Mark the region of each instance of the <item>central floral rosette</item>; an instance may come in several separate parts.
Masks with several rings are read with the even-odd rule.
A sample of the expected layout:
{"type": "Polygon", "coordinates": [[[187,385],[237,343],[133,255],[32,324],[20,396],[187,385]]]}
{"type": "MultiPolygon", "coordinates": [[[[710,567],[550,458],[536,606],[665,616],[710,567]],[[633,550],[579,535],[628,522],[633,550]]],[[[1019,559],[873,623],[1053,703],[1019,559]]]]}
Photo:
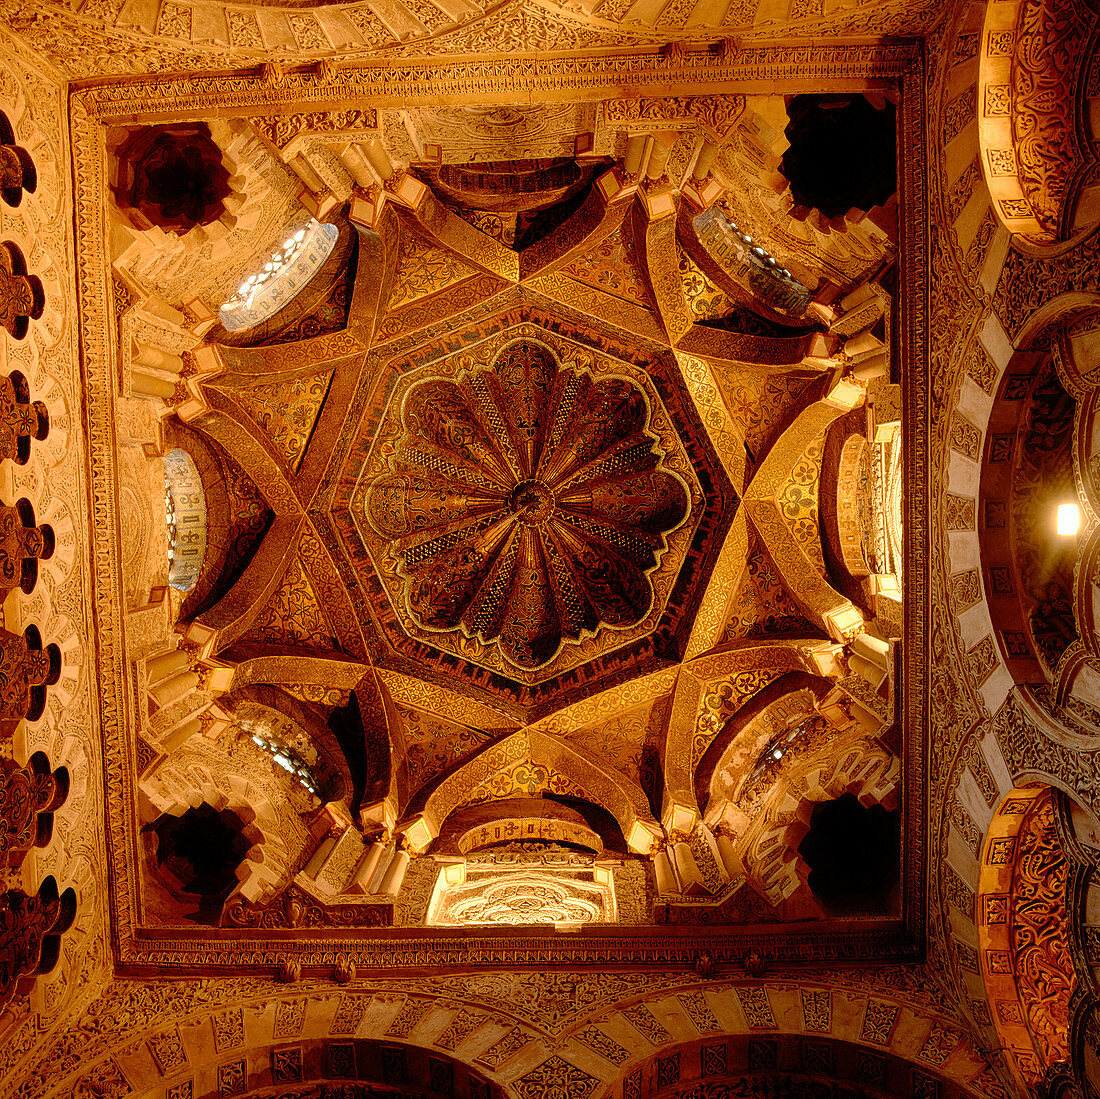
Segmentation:
{"type": "Polygon", "coordinates": [[[486,644],[497,644],[505,659],[522,668],[538,668],[554,658],[564,642],[576,642],[604,628],[626,629],[642,621],[654,600],[650,576],[667,547],[666,536],[688,519],[689,491],[679,476],[661,467],[665,457],[649,427],[650,411],[646,396],[634,382],[618,375],[596,379],[583,369],[560,365],[549,348],[526,338],[503,347],[490,367],[463,372],[454,380],[436,377],[410,387],[401,406],[401,432],[389,461],[390,471],[371,483],[366,498],[367,519],[388,542],[402,575],[409,614],[425,631],[462,631],[486,644]]]}

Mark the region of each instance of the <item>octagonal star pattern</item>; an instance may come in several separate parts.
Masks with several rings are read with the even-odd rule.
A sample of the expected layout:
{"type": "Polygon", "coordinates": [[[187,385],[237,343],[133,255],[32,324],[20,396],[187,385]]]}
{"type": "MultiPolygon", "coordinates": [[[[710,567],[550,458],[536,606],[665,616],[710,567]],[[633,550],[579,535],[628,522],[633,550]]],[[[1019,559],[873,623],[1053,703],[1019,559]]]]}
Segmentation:
{"type": "Polygon", "coordinates": [[[651,651],[685,575],[694,586],[706,575],[694,562],[702,552],[715,552],[715,525],[729,524],[733,501],[689,418],[680,391],[665,386],[670,373],[660,360],[622,357],[555,329],[551,318],[529,312],[523,321],[512,312],[487,322],[479,339],[457,352],[444,344],[422,346],[413,358],[392,360],[392,374],[368,402],[360,435],[345,466],[334,514],[342,545],[371,601],[372,610],[401,647],[411,641],[529,691],[615,653],[651,651]],[[721,492],[704,493],[699,468],[721,492]]]}
{"type": "Polygon", "coordinates": [[[368,486],[365,504],[370,525],[388,540],[405,580],[403,598],[409,614],[424,630],[457,631],[497,646],[507,660],[525,669],[545,666],[566,644],[608,629],[624,630],[640,623],[654,602],[650,577],[667,550],[666,534],[680,526],[689,515],[689,490],[681,478],[661,467],[664,457],[649,426],[650,406],[642,389],[625,377],[594,378],[585,371],[559,365],[549,347],[523,338],[500,349],[491,368],[462,373],[455,381],[431,377],[410,388],[399,411],[402,433],[389,460],[391,470],[368,486]]]}
{"type": "MultiPolygon", "coordinates": [[[[690,212],[656,223],[633,197],[627,210],[593,201],[548,234],[535,252],[507,247],[459,214],[430,205],[425,210],[393,212],[361,235],[344,330],[311,339],[212,350],[190,421],[253,477],[274,515],[258,549],[230,592],[195,617],[193,636],[239,670],[237,683],[265,682],[309,706],[359,754],[353,812],[366,822],[391,819],[416,860],[452,850],[472,831],[523,815],[525,833],[571,843],[556,814],[561,797],[593,814],[580,846],[629,858],[651,852],[670,813],[707,812],[716,798],[699,766],[736,748],[738,767],[751,767],[768,741],[749,706],[779,706],[805,680],[820,688],[846,671],[826,626],[836,607],[858,614],[818,565],[835,498],[820,491],[825,433],[861,434],[860,390],[824,376],[810,353],[821,338],[775,321],[765,334],[680,322],[697,314],[684,281],[666,277],[697,244],[690,212]],[[649,296],[631,303],[582,282],[568,262],[589,238],[602,239],[614,228],[631,240],[649,296]],[[390,288],[392,262],[422,253],[476,263],[458,282],[431,263],[402,269],[402,294],[390,288]],[[285,408],[304,409],[289,448],[285,408]]],[[[715,921],[780,920],[786,877],[756,909],[728,896],[733,886],[699,831],[693,850],[715,921]]],[[[774,823],[739,840],[753,866],[764,865],[774,823]]],[[[668,911],[668,922],[700,923],[696,905],[668,911]]],[[[422,917],[404,909],[380,916],[406,928],[422,917]]],[[[733,277],[714,264],[709,275],[735,294],[733,277]]],[[[621,922],[658,917],[626,907],[621,922]]]]}

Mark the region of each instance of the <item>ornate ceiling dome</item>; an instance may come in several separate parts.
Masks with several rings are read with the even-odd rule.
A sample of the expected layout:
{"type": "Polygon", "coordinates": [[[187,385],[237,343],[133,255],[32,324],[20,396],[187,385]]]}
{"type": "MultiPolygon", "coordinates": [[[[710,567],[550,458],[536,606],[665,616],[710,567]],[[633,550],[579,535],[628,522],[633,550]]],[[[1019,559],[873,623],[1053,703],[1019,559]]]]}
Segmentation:
{"type": "Polygon", "coordinates": [[[1008,1099],[1037,1093],[1100,1096],[1100,791],[1100,389],[1097,119],[1100,3],[756,3],[206,0],[74,5],[10,2],[1,75],[0,190],[10,303],[0,420],[9,459],[0,524],[0,592],[5,598],[1,863],[7,870],[0,1096],[162,1099],[455,1095],[466,1099],[711,1099],[742,1094],[1008,1099]],[[188,495],[165,511],[164,456],[189,455],[188,495]],[[190,584],[175,584],[187,525],[203,529],[190,584]],[[239,295],[249,307],[232,335],[222,308],[239,295]],[[309,249],[308,219],[333,250],[309,249]]]}
{"type": "MultiPolygon", "coordinates": [[[[906,898],[921,896],[913,862],[903,865],[907,886],[874,911],[876,939],[852,935],[810,890],[797,848],[814,805],[851,792],[868,806],[893,797],[907,744],[884,740],[896,710],[898,577],[868,568],[842,593],[824,546],[823,522],[881,522],[886,481],[872,478],[868,506],[822,487],[832,429],[865,443],[868,467],[884,470],[900,429],[900,394],[891,382],[893,343],[871,331],[892,304],[889,289],[862,284],[834,304],[823,290],[795,324],[762,287],[783,271],[749,216],[719,239],[705,230],[729,186],[712,168],[751,110],[777,117],[782,100],[688,96],[605,101],[598,111],[573,111],[566,168],[556,119],[538,157],[517,148],[468,155],[469,113],[409,122],[395,139],[383,111],[330,119],[349,144],[291,138],[281,115],[225,134],[241,163],[260,139],[282,150],[271,174],[294,188],[320,224],[346,224],[356,243],[271,318],[225,341],[216,327],[182,336],[146,304],[125,315],[123,353],[180,367],[185,394],[175,407],[211,500],[204,596],[174,620],[188,645],[156,656],[144,737],[157,750],[180,691],[202,695],[212,718],[172,764],[197,768],[184,782],[154,760],[141,787],[158,813],[177,809],[176,785],[235,792],[230,808],[268,804],[244,879],[219,915],[219,929],[255,932],[259,950],[328,951],[296,929],[337,929],[367,969],[386,954],[369,946],[378,931],[410,943],[443,927],[575,924],[722,929],[707,949],[731,959],[755,922],[815,921],[814,935],[851,937],[858,956],[911,949],[906,898]],[[604,169],[592,185],[531,217],[527,204],[560,167],[565,180],[604,169]],[[515,207],[457,203],[436,177],[462,175],[473,191],[505,194],[515,207]],[[342,754],[340,790],[312,780],[311,743],[320,756],[342,754]],[[285,715],[290,739],[254,727],[242,702],[285,715]],[[338,324],[322,323],[321,286],[344,288],[338,324]],[[133,346],[157,322],[164,355],[133,346]],[[301,810],[303,784],[326,804],[301,810]],[[729,781],[709,782],[717,760],[729,781]]],[[[269,242],[233,229],[239,271],[272,254],[269,242]]],[[[690,961],[697,942],[679,935],[643,949],[690,961]]],[[[773,957],[801,955],[806,939],[776,936],[773,957]]],[[[200,305],[220,283],[203,251],[200,305]]],[[[159,929],[188,916],[153,912],[159,929]]],[[[908,836],[922,807],[908,802],[908,836]]]]}
{"type": "Polygon", "coordinates": [[[590,676],[622,673],[628,662],[653,660],[666,634],[680,645],[690,600],[675,597],[681,584],[690,592],[707,572],[690,566],[693,553],[717,551],[715,529],[728,526],[738,502],[706,449],[664,360],[651,352],[626,359],[623,347],[586,343],[595,333],[555,332],[551,319],[525,309],[526,321],[509,314],[487,323],[485,336],[457,352],[445,336],[393,361],[393,374],[370,398],[338,483],[332,513],[341,544],[395,650],[422,664],[440,664],[485,684],[526,706],[555,693],[573,669],[590,665],[590,676]],[[713,489],[704,492],[700,466],[713,489]]]}
{"type": "Polygon", "coordinates": [[[503,347],[490,368],[461,373],[457,379],[430,378],[409,389],[400,411],[402,432],[389,459],[392,472],[377,478],[367,490],[366,511],[376,531],[388,538],[404,579],[404,596],[409,613],[424,630],[461,631],[498,647],[506,659],[526,669],[544,666],[566,644],[601,631],[638,625],[655,598],[649,577],[667,550],[666,534],[680,526],[690,513],[689,493],[683,479],[663,468],[664,455],[649,427],[650,411],[644,392],[626,377],[595,377],[573,366],[561,366],[547,347],[525,338],[503,347]]]}

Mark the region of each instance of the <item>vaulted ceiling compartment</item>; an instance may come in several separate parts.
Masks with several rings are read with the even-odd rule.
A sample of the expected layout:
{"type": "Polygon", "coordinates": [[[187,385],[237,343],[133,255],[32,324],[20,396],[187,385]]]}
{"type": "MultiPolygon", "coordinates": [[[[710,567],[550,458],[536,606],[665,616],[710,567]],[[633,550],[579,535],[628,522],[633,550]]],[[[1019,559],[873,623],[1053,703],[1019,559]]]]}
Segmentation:
{"type": "MultiPolygon", "coordinates": [[[[140,813],[147,849],[142,922],[216,936],[249,931],[266,950],[294,942],[298,927],[416,936],[428,929],[707,927],[734,936],[797,925],[845,936],[858,918],[904,938],[911,888],[899,837],[916,819],[898,793],[914,731],[902,736],[902,631],[907,597],[897,288],[896,177],[890,172],[897,94],[881,96],[717,95],[605,100],[572,107],[374,108],[320,115],[111,131],[119,185],[111,212],[124,376],[134,398],[160,401],[180,517],[168,540],[177,553],[187,523],[206,535],[183,589],[165,600],[164,638],[133,664],[142,691],[140,813]],[[188,223],[159,228],[135,188],[167,156],[207,173],[188,223]],[[806,169],[823,141],[855,169],[851,193],[832,195],[828,164],[806,169]],[[882,840],[853,877],[847,846],[862,832],[882,840]]],[[[163,540],[149,531],[132,584],[136,602],[157,587],[163,540]]],[[[154,458],[130,456],[133,480],[156,480],[154,458]]]]}

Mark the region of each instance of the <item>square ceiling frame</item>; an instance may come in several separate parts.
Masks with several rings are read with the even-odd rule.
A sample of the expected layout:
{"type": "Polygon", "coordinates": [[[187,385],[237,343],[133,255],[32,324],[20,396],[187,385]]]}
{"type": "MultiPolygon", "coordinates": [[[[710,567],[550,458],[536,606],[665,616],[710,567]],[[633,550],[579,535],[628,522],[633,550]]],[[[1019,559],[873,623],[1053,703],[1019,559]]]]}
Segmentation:
{"type": "Polygon", "coordinates": [[[610,967],[692,966],[705,954],[717,965],[741,964],[755,952],[774,964],[920,961],[925,947],[927,850],[928,685],[930,680],[928,307],[930,272],[924,45],[919,38],[827,45],[809,42],[754,46],[719,54],[707,47],[666,56],[650,51],[445,61],[392,59],[342,68],[326,63],[291,71],[273,65],[241,74],[172,78],[131,78],[72,85],[70,103],[79,308],[84,391],[99,696],[97,719],[102,733],[112,945],[117,970],[135,976],[235,973],[271,974],[293,961],[306,973],[330,973],[338,960],[352,961],[360,974],[497,967],[600,965],[610,967]],[[359,108],[590,100],[649,96],[872,91],[896,90],[898,107],[899,301],[904,453],[906,593],[902,677],[902,858],[900,919],[825,922],[811,927],[616,927],[560,932],[522,927],[457,935],[452,929],[410,928],[258,932],[252,929],[151,927],[142,924],[140,898],[141,841],[137,817],[137,702],[126,652],[114,406],[119,372],[108,241],[107,128],[207,118],[271,116],[359,108]]]}

